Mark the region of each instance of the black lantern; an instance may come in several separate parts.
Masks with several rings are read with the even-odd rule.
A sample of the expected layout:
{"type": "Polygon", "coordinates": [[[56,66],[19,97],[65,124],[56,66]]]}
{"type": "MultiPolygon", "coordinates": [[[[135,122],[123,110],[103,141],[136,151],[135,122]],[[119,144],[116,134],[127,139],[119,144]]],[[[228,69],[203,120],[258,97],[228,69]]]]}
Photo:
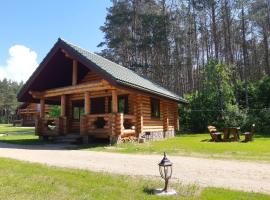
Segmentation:
{"type": "Polygon", "coordinates": [[[165,192],[167,192],[168,184],[168,182],[172,175],[172,164],[168,158],[167,159],[166,154],[164,151],[164,156],[163,158],[158,165],[159,165],[159,171],[161,176],[165,181],[165,186],[163,190],[165,192]]]}

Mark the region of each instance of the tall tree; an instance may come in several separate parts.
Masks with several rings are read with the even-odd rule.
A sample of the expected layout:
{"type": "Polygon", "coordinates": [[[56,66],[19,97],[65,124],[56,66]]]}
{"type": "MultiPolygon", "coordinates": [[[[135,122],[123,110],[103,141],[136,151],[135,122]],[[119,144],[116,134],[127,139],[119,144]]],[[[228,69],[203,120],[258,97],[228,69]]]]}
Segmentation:
{"type": "MultiPolygon", "coordinates": [[[[247,83],[251,81],[255,81],[270,73],[269,60],[270,11],[269,0],[173,0],[114,0],[113,5],[109,8],[105,23],[101,28],[105,35],[105,39],[101,44],[104,48],[101,54],[172,90],[179,94],[190,93],[196,91],[200,92],[204,87],[202,83],[203,78],[202,72],[206,64],[209,60],[214,58],[216,61],[230,65],[232,72],[232,76],[231,83],[235,84],[239,81],[247,83]]],[[[246,106],[248,106],[248,94],[246,97],[246,106]]]]}
{"type": "Polygon", "coordinates": [[[3,81],[0,80],[0,123],[9,123],[14,115],[17,107],[18,107],[19,104],[16,99],[17,93],[21,87],[23,83],[19,83],[5,79],[1,80],[3,81]]]}

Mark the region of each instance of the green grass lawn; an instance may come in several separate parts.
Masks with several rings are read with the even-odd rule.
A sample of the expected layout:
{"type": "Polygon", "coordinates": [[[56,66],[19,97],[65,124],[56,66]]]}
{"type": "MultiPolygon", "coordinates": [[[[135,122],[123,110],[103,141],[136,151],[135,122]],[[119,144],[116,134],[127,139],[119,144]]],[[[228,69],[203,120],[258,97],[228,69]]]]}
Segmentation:
{"type": "Polygon", "coordinates": [[[113,147],[95,146],[86,146],[85,148],[89,150],[103,151],[125,153],[130,153],[161,154],[165,151],[171,155],[175,155],[192,156],[198,157],[236,159],[251,160],[255,160],[270,161],[270,137],[255,136],[254,141],[249,143],[235,142],[209,142],[210,136],[209,134],[184,134],[170,139],[159,141],[147,142],[142,144],[134,143],[127,143],[118,145],[113,147]]]}
{"type": "Polygon", "coordinates": [[[13,127],[12,124],[0,124],[0,134],[14,134],[12,135],[18,134],[16,135],[21,134],[29,134],[33,135],[34,133],[34,127],[13,127]]]}
{"type": "Polygon", "coordinates": [[[163,182],[158,180],[152,180],[139,177],[133,177],[91,172],[82,170],[78,170],[50,167],[39,164],[30,164],[26,162],[17,161],[9,159],[4,159],[0,158],[0,199],[11,200],[42,200],[69,200],[67,199],[77,200],[111,200],[128,199],[132,200],[136,199],[140,200],[147,199],[151,200],[154,199],[197,199],[201,200],[208,199],[230,200],[244,199],[253,200],[257,199],[264,200],[270,199],[270,196],[256,193],[249,193],[216,188],[203,188],[193,185],[183,185],[180,183],[174,183],[173,186],[177,191],[178,195],[174,197],[159,197],[152,195],[153,188],[159,188],[163,186],[163,182]]]}
{"type": "MultiPolygon", "coordinates": [[[[111,147],[105,144],[82,145],[78,146],[78,149],[83,149],[97,151],[102,151],[122,153],[158,154],[161,154],[165,151],[171,155],[177,155],[201,157],[213,158],[232,159],[253,160],[270,161],[270,137],[265,136],[255,135],[254,141],[249,143],[233,142],[221,142],[217,143],[213,142],[209,142],[210,136],[209,134],[184,134],[173,138],[161,141],[147,142],[142,144],[134,143],[128,143],[116,145],[111,147]]],[[[0,141],[15,144],[43,144],[44,142],[39,141],[37,136],[34,135],[34,128],[13,127],[9,125],[0,125],[0,134],[8,133],[8,135],[0,136],[0,141]]]]}
{"type": "Polygon", "coordinates": [[[38,136],[34,135],[34,127],[14,127],[10,124],[0,124],[0,142],[2,142],[14,144],[41,144],[45,143],[41,141],[38,139],[38,136]]]}

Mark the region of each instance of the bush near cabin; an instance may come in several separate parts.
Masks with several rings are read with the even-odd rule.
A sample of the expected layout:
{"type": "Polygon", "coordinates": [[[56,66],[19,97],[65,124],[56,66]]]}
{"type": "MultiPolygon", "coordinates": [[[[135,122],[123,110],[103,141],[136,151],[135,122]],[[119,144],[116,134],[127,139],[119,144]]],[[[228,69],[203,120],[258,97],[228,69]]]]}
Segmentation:
{"type": "Polygon", "coordinates": [[[240,126],[242,131],[249,131],[252,124],[256,124],[256,132],[267,134],[270,134],[270,86],[270,77],[268,76],[255,83],[249,83],[245,88],[245,83],[239,82],[236,78],[235,82],[232,82],[232,70],[230,66],[219,63],[214,60],[210,60],[201,75],[202,79],[201,89],[185,97],[189,102],[189,106],[183,106],[180,110],[182,130],[184,132],[205,132],[207,125],[211,124],[221,128],[227,126],[240,126]],[[246,103],[245,98],[246,92],[248,97],[248,106],[246,103]]]}

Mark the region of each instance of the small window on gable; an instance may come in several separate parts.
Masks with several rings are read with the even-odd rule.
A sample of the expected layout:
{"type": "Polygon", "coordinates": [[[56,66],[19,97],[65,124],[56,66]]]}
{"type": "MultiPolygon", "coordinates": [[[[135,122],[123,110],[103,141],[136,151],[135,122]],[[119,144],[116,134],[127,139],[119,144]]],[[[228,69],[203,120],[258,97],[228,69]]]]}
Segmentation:
{"type": "Polygon", "coordinates": [[[156,118],[160,118],[160,100],[155,98],[152,98],[150,99],[151,103],[151,117],[156,118]]]}

